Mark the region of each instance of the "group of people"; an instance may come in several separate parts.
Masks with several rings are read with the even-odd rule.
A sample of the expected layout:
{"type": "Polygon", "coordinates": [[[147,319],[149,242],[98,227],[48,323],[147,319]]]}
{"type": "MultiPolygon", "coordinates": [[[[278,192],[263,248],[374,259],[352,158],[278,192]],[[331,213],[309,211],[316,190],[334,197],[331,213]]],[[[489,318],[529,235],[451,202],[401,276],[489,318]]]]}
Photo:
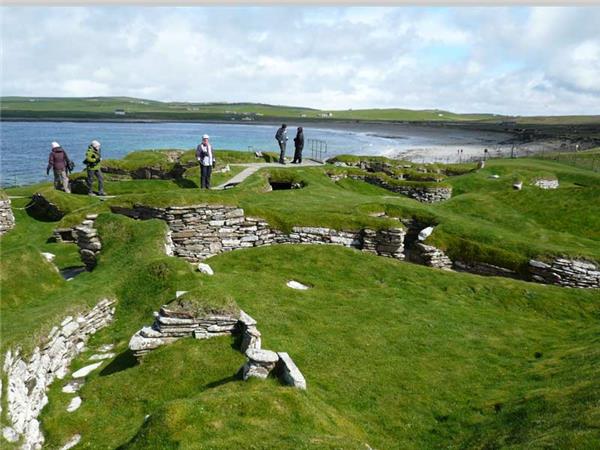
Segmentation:
{"type": "MultiPolygon", "coordinates": [[[[69,158],[66,152],[58,142],[52,142],[46,172],[47,176],[52,169],[54,177],[54,185],[55,189],[62,190],[67,193],[71,192],[68,175],[72,172],[75,166],[74,162],[69,158]]],[[[101,155],[100,151],[101,147],[100,141],[94,140],[88,146],[83,163],[86,166],[87,176],[86,182],[88,191],[88,195],[95,195],[93,191],[93,182],[95,176],[98,182],[98,194],[102,196],[106,195],[104,191],[102,171],[100,169],[101,155]]]]}
{"type": "MultiPolygon", "coordinates": [[[[280,150],[279,164],[285,164],[286,143],[288,139],[287,134],[287,125],[284,123],[277,131],[275,137],[278,143],[280,150]]],[[[293,159],[292,164],[300,164],[302,161],[302,153],[304,145],[304,141],[303,128],[298,126],[296,136],[294,139],[294,144],[295,150],[293,159]]]]}
{"type": "MultiPolygon", "coordinates": [[[[69,175],[76,165],[69,158],[66,152],[58,142],[52,142],[46,173],[53,171],[55,188],[70,193],[69,175]]],[[[86,183],[89,195],[95,195],[93,189],[94,176],[98,182],[98,195],[105,196],[103,178],[100,168],[101,158],[101,143],[94,139],[89,145],[83,162],[86,167],[87,175],[86,183]]],[[[200,184],[202,189],[210,189],[212,170],[216,164],[216,160],[208,134],[203,134],[201,143],[196,147],[196,158],[200,166],[200,184]]],[[[304,145],[303,127],[298,127],[294,141],[295,150],[292,164],[302,164],[302,153],[304,145]]],[[[279,164],[285,164],[285,157],[287,138],[287,124],[282,124],[275,136],[280,149],[279,164]]]]}
{"type": "MultiPolygon", "coordinates": [[[[206,134],[202,136],[202,140],[196,149],[196,158],[200,165],[200,173],[201,189],[210,189],[210,183],[212,170],[216,164],[216,159],[214,155],[211,143],[209,141],[210,137],[206,134]]],[[[279,164],[285,164],[285,156],[287,140],[287,125],[283,124],[277,131],[275,137],[278,143],[280,150],[279,164]]],[[[295,152],[292,164],[302,164],[302,153],[304,145],[303,127],[298,127],[296,136],[294,139],[295,152]]]]}

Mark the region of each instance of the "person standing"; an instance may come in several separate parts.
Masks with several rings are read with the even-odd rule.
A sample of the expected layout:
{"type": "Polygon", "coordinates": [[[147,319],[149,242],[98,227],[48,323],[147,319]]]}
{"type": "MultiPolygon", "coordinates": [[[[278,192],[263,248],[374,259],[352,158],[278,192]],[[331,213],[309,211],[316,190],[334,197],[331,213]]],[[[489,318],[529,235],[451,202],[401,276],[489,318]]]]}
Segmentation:
{"type": "Polygon", "coordinates": [[[214,156],[212,146],[209,141],[209,136],[206,134],[202,136],[202,142],[197,146],[196,153],[196,157],[200,164],[201,174],[201,189],[210,189],[210,183],[213,166],[215,165],[216,159],[214,156]]]}
{"type": "Polygon", "coordinates": [[[297,164],[302,164],[302,154],[304,143],[303,128],[298,126],[297,130],[297,134],[294,139],[295,149],[294,158],[292,163],[297,164]]]}
{"type": "Polygon", "coordinates": [[[50,169],[53,169],[54,179],[54,185],[55,189],[60,190],[62,188],[66,193],[70,193],[69,181],[67,173],[73,167],[72,164],[63,148],[56,142],[52,142],[48,162],[46,173],[49,175],[50,169]]]}
{"type": "Polygon", "coordinates": [[[285,159],[286,143],[288,139],[287,134],[287,125],[284,123],[277,131],[275,137],[278,143],[280,150],[279,164],[285,164],[285,159]]]}
{"type": "Polygon", "coordinates": [[[100,168],[101,158],[101,153],[100,151],[101,145],[99,141],[93,140],[88,147],[86,153],[84,161],[83,161],[86,166],[87,174],[87,180],[88,195],[95,195],[92,188],[93,186],[93,179],[95,175],[98,182],[98,192],[100,196],[105,196],[103,181],[103,176],[100,168]]]}

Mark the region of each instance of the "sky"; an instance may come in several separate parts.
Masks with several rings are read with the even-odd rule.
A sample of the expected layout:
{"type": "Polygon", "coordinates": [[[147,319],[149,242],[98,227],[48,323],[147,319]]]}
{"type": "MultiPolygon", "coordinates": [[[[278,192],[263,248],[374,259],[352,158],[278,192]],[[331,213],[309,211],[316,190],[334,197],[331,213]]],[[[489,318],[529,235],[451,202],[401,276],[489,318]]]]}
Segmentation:
{"type": "Polygon", "coordinates": [[[30,7],[1,7],[1,96],[131,96],[166,101],[218,102],[254,102],[331,109],[387,108],[442,109],[457,112],[483,112],[518,115],[600,114],[600,7],[289,7],[160,7],[142,6],[30,7]]]}

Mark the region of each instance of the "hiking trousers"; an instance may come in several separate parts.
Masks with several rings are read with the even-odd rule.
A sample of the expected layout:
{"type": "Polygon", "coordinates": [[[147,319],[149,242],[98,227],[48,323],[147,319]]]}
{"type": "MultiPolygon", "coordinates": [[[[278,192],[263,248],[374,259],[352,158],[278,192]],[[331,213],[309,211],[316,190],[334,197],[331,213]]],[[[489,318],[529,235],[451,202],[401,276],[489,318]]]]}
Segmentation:
{"type": "Polygon", "coordinates": [[[55,189],[59,190],[63,189],[65,193],[70,193],[69,181],[66,170],[53,170],[54,176],[54,185],[55,189]]]}
{"type": "Polygon", "coordinates": [[[91,170],[93,169],[87,169],[87,178],[86,183],[87,181],[88,194],[93,193],[93,179],[95,174],[98,181],[98,190],[99,194],[104,195],[103,176],[100,169],[91,170]]]}

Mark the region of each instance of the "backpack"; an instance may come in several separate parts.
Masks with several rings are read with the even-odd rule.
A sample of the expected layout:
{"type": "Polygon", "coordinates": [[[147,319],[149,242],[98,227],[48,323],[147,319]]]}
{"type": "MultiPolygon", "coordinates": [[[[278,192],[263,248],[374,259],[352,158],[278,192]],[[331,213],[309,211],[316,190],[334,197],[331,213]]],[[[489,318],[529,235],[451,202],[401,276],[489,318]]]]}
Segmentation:
{"type": "Polygon", "coordinates": [[[69,160],[67,164],[67,168],[69,172],[72,172],[75,166],[75,163],[71,160],[69,160]]]}

